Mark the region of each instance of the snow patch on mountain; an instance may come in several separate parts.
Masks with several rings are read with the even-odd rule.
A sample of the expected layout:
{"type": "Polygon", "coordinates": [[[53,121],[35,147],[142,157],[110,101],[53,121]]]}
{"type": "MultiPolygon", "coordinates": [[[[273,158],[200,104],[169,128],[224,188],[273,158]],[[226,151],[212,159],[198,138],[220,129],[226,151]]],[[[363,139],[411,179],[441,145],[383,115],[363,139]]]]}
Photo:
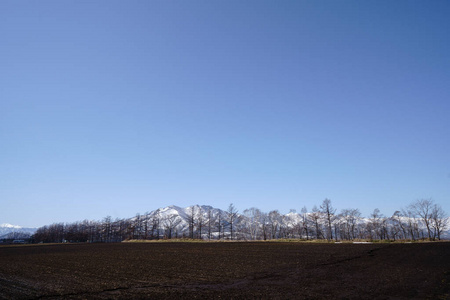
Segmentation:
{"type": "Polygon", "coordinates": [[[10,228],[21,229],[22,227],[17,225],[13,225],[8,223],[2,223],[4,224],[0,224],[0,228],[10,228]]]}
{"type": "Polygon", "coordinates": [[[28,228],[17,225],[13,225],[8,223],[2,223],[4,224],[0,224],[0,239],[8,238],[8,236],[12,233],[21,233],[31,235],[35,233],[37,229],[38,228],[28,228]]]}

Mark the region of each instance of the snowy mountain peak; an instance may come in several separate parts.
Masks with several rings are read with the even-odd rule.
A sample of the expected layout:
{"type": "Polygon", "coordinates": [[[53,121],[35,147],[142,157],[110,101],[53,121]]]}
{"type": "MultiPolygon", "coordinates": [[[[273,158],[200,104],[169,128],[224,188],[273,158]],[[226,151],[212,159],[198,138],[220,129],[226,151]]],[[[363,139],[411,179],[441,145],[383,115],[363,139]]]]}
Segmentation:
{"type": "Polygon", "coordinates": [[[0,224],[0,228],[4,228],[17,229],[21,229],[22,227],[17,225],[13,225],[8,223],[2,223],[4,224],[0,224]]]}

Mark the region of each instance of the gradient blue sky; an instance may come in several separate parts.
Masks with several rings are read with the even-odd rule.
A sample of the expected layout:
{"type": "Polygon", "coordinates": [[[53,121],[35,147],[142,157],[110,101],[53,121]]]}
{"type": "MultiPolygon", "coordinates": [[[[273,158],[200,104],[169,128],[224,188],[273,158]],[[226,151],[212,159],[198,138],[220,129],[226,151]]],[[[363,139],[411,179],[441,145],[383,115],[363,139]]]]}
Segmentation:
{"type": "Polygon", "coordinates": [[[329,197],[336,209],[359,208],[366,217],[377,207],[387,216],[417,199],[430,197],[450,213],[450,1],[98,1],[3,1],[0,6],[0,222],[33,227],[52,223],[111,217],[128,217],[168,205],[208,204],[225,210],[232,201],[240,211],[255,206],[265,211],[278,209],[283,213],[306,206],[309,210],[329,197]]]}

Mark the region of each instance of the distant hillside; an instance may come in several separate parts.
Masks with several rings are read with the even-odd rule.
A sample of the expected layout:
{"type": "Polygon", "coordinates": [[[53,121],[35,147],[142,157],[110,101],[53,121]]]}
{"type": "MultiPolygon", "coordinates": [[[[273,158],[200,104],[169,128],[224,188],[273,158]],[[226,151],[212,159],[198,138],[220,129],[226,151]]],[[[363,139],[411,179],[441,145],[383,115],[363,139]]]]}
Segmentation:
{"type": "Polygon", "coordinates": [[[4,224],[0,224],[0,239],[4,239],[9,237],[8,236],[12,233],[22,233],[27,235],[31,235],[35,233],[37,229],[38,228],[30,228],[22,227],[17,225],[13,225],[6,223],[2,223],[4,224]]]}

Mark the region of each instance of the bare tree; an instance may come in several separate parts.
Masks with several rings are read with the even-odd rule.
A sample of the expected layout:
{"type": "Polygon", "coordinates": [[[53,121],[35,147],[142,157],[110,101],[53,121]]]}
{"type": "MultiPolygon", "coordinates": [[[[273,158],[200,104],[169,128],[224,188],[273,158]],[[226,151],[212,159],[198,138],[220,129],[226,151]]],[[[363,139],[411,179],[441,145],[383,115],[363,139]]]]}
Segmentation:
{"type": "Polygon", "coordinates": [[[247,231],[250,236],[250,239],[255,240],[256,240],[259,233],[260,221],[261,216],[261,212],[258,208],[252,207],[252,208],[244,210],[243,213],[244,215],[247,219],[247,231]]]}
{"type": "Polygon", "coordinates": [[[172,235],[175,228],[181,223],[181,219],[175,214],[170,214],[163,220],[163,224],[165,231],[165,237],[168,239],[172,239],[172,235]]]}
{"type": "Polygon", "coordinates": [[[111,216],[108,216],[103,219],[103,241],[106,242],[110,242],[111,236],[111,216]]]}
{"type": "Polygon", "coordinates": [[[346,239],[352,240],[356,238],[356,230],[357,222],[361,215],[360,211],[357,209],[344,209],[340,212],[344,220],[345,228],[345,233],[346,239]]]}
{"type": "Polygon", "coordinates": [[[407,227],[402,214],[399,210],[395,211],[391,218],[393,226],[393,227],[392,231],[394,236],[394,240],[397,239],[407,239],[408,234],[407,227]]]}
{"type": "Polygon", "coordinates": [[[228,221],[230,228],[230,239],[233,240],[233,224],[234,226],[238,218],[238,210],[234,207],[233,203],[231,203],[228,208],[227,213],[228,221]]]}
{"type": "Polygon", "coordinates": [[[141,239],[141,238],[143,231],[143,225],[144,221],[143,216],[142,216],[138,213],[137,213],[134,220],[134,227],[133,225],[134,230],[133,235],[133,239],[141,239]]]}
{"type": "Polygon", "coordinates": [[[225,236],[223,226],[224,218],[220,212],[219,212],[216,219],[217,221],[218,236],[218,240],[222,239],[221,238],[221,233],[223,238],[225,236]]]}
{"type": "Polygon", "coordinates": [[[384,216],[382,216],[381,220],[381,224],[379,234],[380,239],[389,239],[389,219],[391,219],[384,216]]]}
{"type": "Polygon", "coordinates": [[[343,216],[339,214],[338,215],[334,215],[333,226],[334,224],[334,237],[337,242],[338,240],[338,236],[340,239],[341,234],[341,230],[343,221],[343,216]]]}
{"type": "Polygon", "coordinates": [[[275,239],[278,238],[278,232],[281,226],[281,216],[278,210],[272,210],[274,211],[270,211],[268,215],[268,220],[270,224],[271,238],[271,239],[275,239]]]}
{"type": "Polygon", "coordinates": [[[441,233],[447,228],[448,224],[448,220],[447,215],[440,205],[434,204],[431,215],[432,225],[431,225],[434,229],[434,236],[433,238],[434,240],[436,235],[439,241],[440,239],[441,241],[441,233]]]}
{"type": "Polygon", "coordinates": [[[197,228],[197,237],[198,239],[202,239],[202,230],[204,223],[203,214],[203,210],[201,206],[200,205],[197,214],[197,222],[196,220],[197,228]]]}
{"type": "Polygon", "coordinates": [[[290,211],[287,215],[283,215],[281,219],[282,219],[282,235],[286,238],[292,238],[301,237],[301,236],[303,232],[303,228],[301,223],[302,222],[298,220],[299,213],[298,215],[295,209],[290,209],[290,211]]]}
{"type": "Polygon", "coordinates": [[[380,237],[381,240],[381,224],[383,216],[378,208],[375,208],[370,217],[367,230],[368,230],[369,237],[371,240],[375,237],[380,237]]]}
{"type": "MultiPolygon", "coordinates": [[[[394,225],[394,227],[398,227],[399,231],[395,233],[400,236],[399,232],[401,232],[401,236],[405,239],[406,239],[408,234],[407,227],[403,220],[402,219],[403,217],[400,211],[395,211],[392,217],[391,217],[393,221],[394,225]]],[[[397,235],[394,235],[394,239],[395,241],[395,236],[397,235]]]]}
{"type": "Polygon", "coordinates": [[[268,236],[268,222],[269,218],[267,213],[263,212],[261,212],[261,219],[260,219],[262,230],[262,238],[263,240],[267,240],[268,236]]]}
{"type": "Polygon", "coordinates": [[[307,215],[307,209],[305,205],[301,210],[302,216],[302,221],[303,227],[305,231],[306,235],[306,239],[308,240],[309,238],[309,234],[308,225],[309,221],[307,215]]]}
{"type": "Polygon", "coordinates": [[[325,199],[320,207],[321,211],[325,217],[327,222],[327,238],[328,240],[332,240],[333,239],[332,226],[332,219],[334,218],[334,214],[336,210],[336,209],[333,208],[331,204],[331,200],[327,199],[325,199]]]}
{"type": "Polygon", "coordinates": [[[189,238],[194,239],[195,218],[195,207],[194,205],[189,208],[188,209],[187,217],[186,221],[188,222],[189,228],[189,238]]]}
{"type": "Polygon", "coordinates": [[[152,217],[151,232],[151,238],[158,239],[159,239],[160,220],[161,218],[159,212],[159,211],[155,213],[154,213],[152,217]]]}
{"type": "Polygon", "coordinates": [[[431,227],[430,229],[431,218],[433,206],[434,202],[430,199],[420,199],[410,205],[411,210],[418,216],[420,217],[423,222],[426,226],[428,237],[431,241],[431,227]]]}
{"type": "Polygon", "coordinates": [[[148,239],[149,226],[149,222],[151,218],[149,212],[146,212],[143,216],[143,239],[148,239]]]}
{"type": "Polygon", "coordinates": [[[315,231],[316,239],[318,239],[322,236],[323,236],[322,232],[320,228],[319,221],[321,217],[321,214],[317,206],[314,206],[309,216],[311,220],[315,227],[315,231]]]}
{"type": "Polygon", "coordinates": [[[211,240],[212,231],[213,227],[214,222],[215,224],[216,217],[213,212],[211,208],[212,207],[209,207],[207,213],[207,218],[206,223],[208,234],[208,239],[211,240]]]}
{"type": "Polygon", "coordinates": [[[402,209],[402,216],[405,217],[407,230],[410,236],[410,240],[414,240],[419,237],[417,230],[418,226],[416,219],[416,216],[414,212],[409,205],[406,209],[402,209]]]}

